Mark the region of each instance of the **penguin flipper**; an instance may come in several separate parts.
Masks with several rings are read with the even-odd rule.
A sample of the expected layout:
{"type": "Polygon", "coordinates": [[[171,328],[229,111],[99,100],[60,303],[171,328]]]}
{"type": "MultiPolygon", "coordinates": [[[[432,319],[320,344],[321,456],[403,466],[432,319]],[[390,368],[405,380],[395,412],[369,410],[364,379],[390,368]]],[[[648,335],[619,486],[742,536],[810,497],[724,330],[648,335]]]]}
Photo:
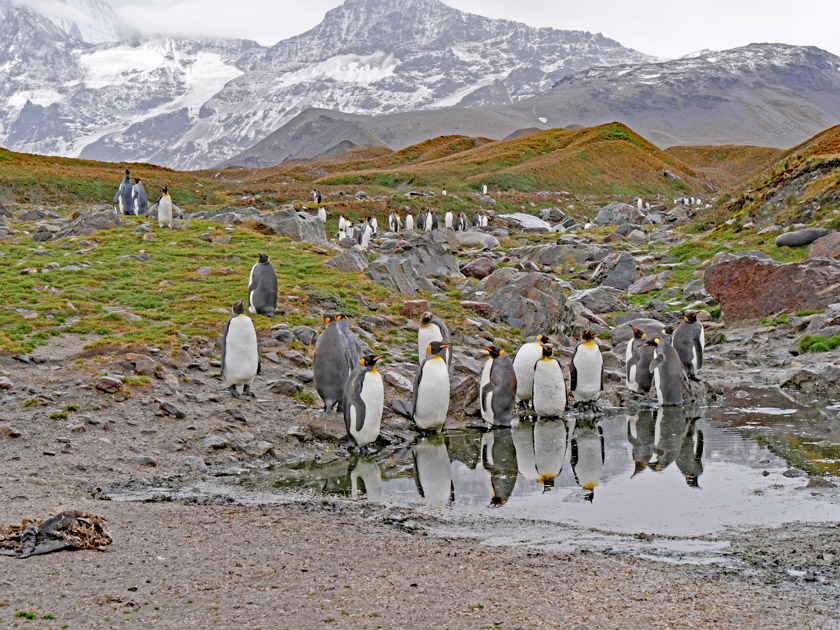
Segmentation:
{"type": "Polygon", "coordinates": [[[649,365],[649,371],[652,375],[654,373],[657,366],[661,364],[663,360],[662,356],[657,354],[654,358],[649,365]]]}
{"type": "Polygon", "coordinates": [[[420,380],[421,382],[423,368],[426,362],[425,360],[420,366],[417,371],[414,382],[413,387],[412,405],[411,416],[413,421],[416,412],[418,392],[419,388],[420,380]]]}
{"type": "Polygon", "coordinates": [[[223,340],[221,352],[221,373],[224,378],[225,364],[225,360],[226,340],[228,335],[230,324],[233,318],[232,317],[227,320],[225,326],[223,336],[223,340]]]}
{"type": "Polygon", "coordinates": [[[176,216],[181,216],[183,213],[182,209],[178,206],[173,203],[173,215],[176,216]]]}
{"type": "Polygon", "coordinates": [[[150,214],[155,211],[157,210],[159,199],[152,204],[152,205],[147,208],[147,213],[150,214]]]}
{"type": "Polygon", "coordinates": [[[258,351],[257,371],[257,375],[261,374],[261,357],[258,351]]]}
{"type": "Polygon", "coordinates": [[[574,363],[574,355],[573,355],[570,367],[570,387],[573,392],[576,390],[577,382],[577,370],[574,363]]]}

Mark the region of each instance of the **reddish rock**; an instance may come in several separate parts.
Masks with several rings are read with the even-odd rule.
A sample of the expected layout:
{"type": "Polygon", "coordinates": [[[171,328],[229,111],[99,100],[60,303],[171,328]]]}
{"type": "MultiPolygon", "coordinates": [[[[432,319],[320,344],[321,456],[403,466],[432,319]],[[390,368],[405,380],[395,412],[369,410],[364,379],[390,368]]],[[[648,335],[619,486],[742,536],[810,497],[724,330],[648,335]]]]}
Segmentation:
{"type": "Polygon", "coordinates": [[[840,232],[833,232],[814,241],[810,247],[809,254],[809,258],[836,258],[840,257],[840,232]]]}
{"type": "Polygon", "coordinates": [[[410,319],[419,320],[422,315],[425,311],[430,310],[430,305],[428,301],[424,300],[411,300],[403,303],[402,307],[400,309],[400,315],[410,319]]]}
{"type": "Polygon", "coordinates": [[[461,272],[464,276],[476,278],[476,279],[480,280],[490,275],[496,270],[497,266],[494,261],[485,257],[484,257],[473,260],[462,268],[461,272]]]}
{"type": "Polygon", "coordinates": [[[496,311],[491,304],[485,302],[465,301],[460,302],[460,306],[471,311],[477,315],[486,319],[490,319],[496,311]]]}
{"type": "Polygon", "coordinates": [[[824,309],[829,305],[840,301],[840,261],[824,258],[810,258],[800,262],[784,264],[774,261],[761,252],[749,252],[741,254],[718,254],[705,272],[704,277],[705,288],[719,303],[726,318],[730,320],[752,319],[784,312],[824,309]]]}
{"type": "Polygon", "coordinates": [[[603,242],[608,243],[618,242],[622,242],[626,240],[625,236],[622,235],[616,232],[614,232],[604,238],[603,242]]]}
{"type": "Polygon", "coordinates": [[[21,436],[21,432],[8,425],[0,425],[0,438],[17,438],[21,436]]]}
{"type": "Polygon", "coordinates": [[[122,389],[122,382],[114,377],[102,376],[95,385],[95,388],[100,391],[107,393],[115,393],[122,389]]]}

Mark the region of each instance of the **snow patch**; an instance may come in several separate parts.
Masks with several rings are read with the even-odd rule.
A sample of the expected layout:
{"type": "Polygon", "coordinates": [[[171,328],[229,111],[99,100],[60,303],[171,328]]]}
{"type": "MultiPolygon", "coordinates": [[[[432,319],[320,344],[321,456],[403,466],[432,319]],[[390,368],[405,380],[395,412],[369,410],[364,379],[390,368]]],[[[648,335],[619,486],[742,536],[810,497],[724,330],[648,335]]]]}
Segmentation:
{"type": "Polygon", "coordinates": [[[370,55],[362,56],[349,54],[345,55],[338,55],[317,63],[312,64],[298,70],[286,73],[280,76],[276,84],[276,88],[283,88],[302,83],[308,83],[326,80],[369,85],[393,75],[396,68],[400,62],[391,54],[382,51],[378,51],[370,55]]]}

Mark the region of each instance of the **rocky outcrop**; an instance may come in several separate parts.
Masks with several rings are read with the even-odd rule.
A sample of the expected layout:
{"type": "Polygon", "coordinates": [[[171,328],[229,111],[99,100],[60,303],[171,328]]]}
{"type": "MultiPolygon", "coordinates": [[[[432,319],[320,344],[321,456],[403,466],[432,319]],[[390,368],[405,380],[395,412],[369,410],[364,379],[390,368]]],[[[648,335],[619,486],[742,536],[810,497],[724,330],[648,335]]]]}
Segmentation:
{"type": "Polygon", "coordinates": [[[719,303],[726,318],[732,320],[750,319],[779,313],[826,308],[830,304],[840,301],[840,262],[824,258],[816,258],[785,264],[774,261],[761,252],[748,252],[741,254],[719,254],[705,271],[704,280],[706,289],[719,303]]]}
{"type": "Polygon", "coordinates": [[[506,223],[511,227],[526,233],[546,233],[552,231],[552,226],[547,221],[526,213],[515,213],[499,215],[497,219],[506,223]]]}
{"type": "Polygon", "coordinates": [[[624,203],[615,202],[606,205],[601,208],[596,216],[592,221],[596,225],[617,225],[625,223],[640,225],[645,216],[643,211],[639,210],[636,206],[624,203]]]}
{"type": "Polygon", "coordinates": [[[626,289],[631,285],[638,270],[636,262],[632,255],[627,252],[619,252],[608,255],[599,265],[592,274],[592,282],[600,286],[604,286],[611,287],[622,290],[626,289]]]}
{"type": "Polygon", "coordinates": [[[54,234],[53,238],[58,239],[71,236],[90,236],[101,230],[108,230],[121,226],[123,223],[119,216],[117,216],[112,207],[107,207],[89,210],[80,214],[74,218],[74,220],[54,234]]]}
{"type": "Polygon", "coordinates": [[[580,303],[587,309],[594,313],[608,313],[627,310],[627,305],[623,291],[610,287],[596,287],[596,288],[584,290],[574,295],[571,299],[580,303]]]}
{"type": "Polygon", "coordinates": [[[296,211],[293,206],[285,206],[279,210],[263,214],[254,220],[259,224],[269,229],[276,234],[295,240],[321,245],[328,245],[323,223],[315,215],[301,214],[296,211]]]}
{"type": "Polygon", "coordinates": [[[334,268],[344,272],[359,272],[363,271],[369,267],[369,262],[363,253],[353,250],[346,250],[324,263],[325,266],[334,268]]]}
{"type": "Polygon", "coordinates": [[[583,243],[570,244],[565,242],[561,243],[535,247],[515,248],[508,251],[509,255],[521,257],[526,261],[551,268],[568,265],[580,265],[591,260],[601,260],[611,252],[613,248],[583,243]]]}
{"type": "Polygon", "coordinates": [[[836,258],[840,257],[840,232],[832,232],[819,238],[813,242],[809,250],[809,257],[814,258],[836,258]]]}
{"type": "Polygon", "coordinates": [[[464,266],[461,270],[464,276],[475,278],[480,280],[490,275],[497,269],[497,264],[491,259],[483,257],[471,261],[464,266]]]}
{"type": "Polygon", "coordinates": [[[427,234],[407,233],[405,244],[379,257],[371,263],[366,273],[368,278],[372,281],[397,291],[407,297],[415,297],[420,290],[433,292],[440,290],[426,277],[434,275],[449,275],[459,273],[458,265],[449,248],[446,235],[443,231],[434,231],[427,234]]]}
{"type": "Polygon", "coordinates": [[[636,281],[627,288],[627,296],[649,293],[653,291],[660,290],[665,286],[665,282],[671,277],[671,271],[664,271],[657,274],[647,276],[636,281]]]}
{"type": "Polygon", "coordinates": [[[832,230],[817,228],[805,228],[805,229],[788,232],[780,235],[776,239],[774,244],[778,247],[798,247],[807,245],[831,233],[832,230]]]}

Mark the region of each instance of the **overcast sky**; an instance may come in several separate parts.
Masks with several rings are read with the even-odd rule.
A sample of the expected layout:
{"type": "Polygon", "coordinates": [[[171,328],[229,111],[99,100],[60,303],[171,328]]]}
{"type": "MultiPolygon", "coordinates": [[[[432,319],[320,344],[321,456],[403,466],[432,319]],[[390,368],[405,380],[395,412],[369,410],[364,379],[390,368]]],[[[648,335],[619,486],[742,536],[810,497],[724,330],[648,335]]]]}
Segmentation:
{"type": "MultiPolygon", "coordinates": [[[[840,55],[840,2],[833,0],[705,0],[688,3],[669,0],[456,0],[444,0],[447,4],[460,10],[490,17],[509,19],[536,26],[599,32],[641,52],[661,57],[674,58],[702,49],[726,49],[754,42],[778,42],[801,45],[814,45],[840,55]]],[[[107,0],[125,21],[144,33],[233,37],[254,39],[265,46],[300,33],[318,24],[326,11],[341,4],[341,0],[107,0]]]]}

